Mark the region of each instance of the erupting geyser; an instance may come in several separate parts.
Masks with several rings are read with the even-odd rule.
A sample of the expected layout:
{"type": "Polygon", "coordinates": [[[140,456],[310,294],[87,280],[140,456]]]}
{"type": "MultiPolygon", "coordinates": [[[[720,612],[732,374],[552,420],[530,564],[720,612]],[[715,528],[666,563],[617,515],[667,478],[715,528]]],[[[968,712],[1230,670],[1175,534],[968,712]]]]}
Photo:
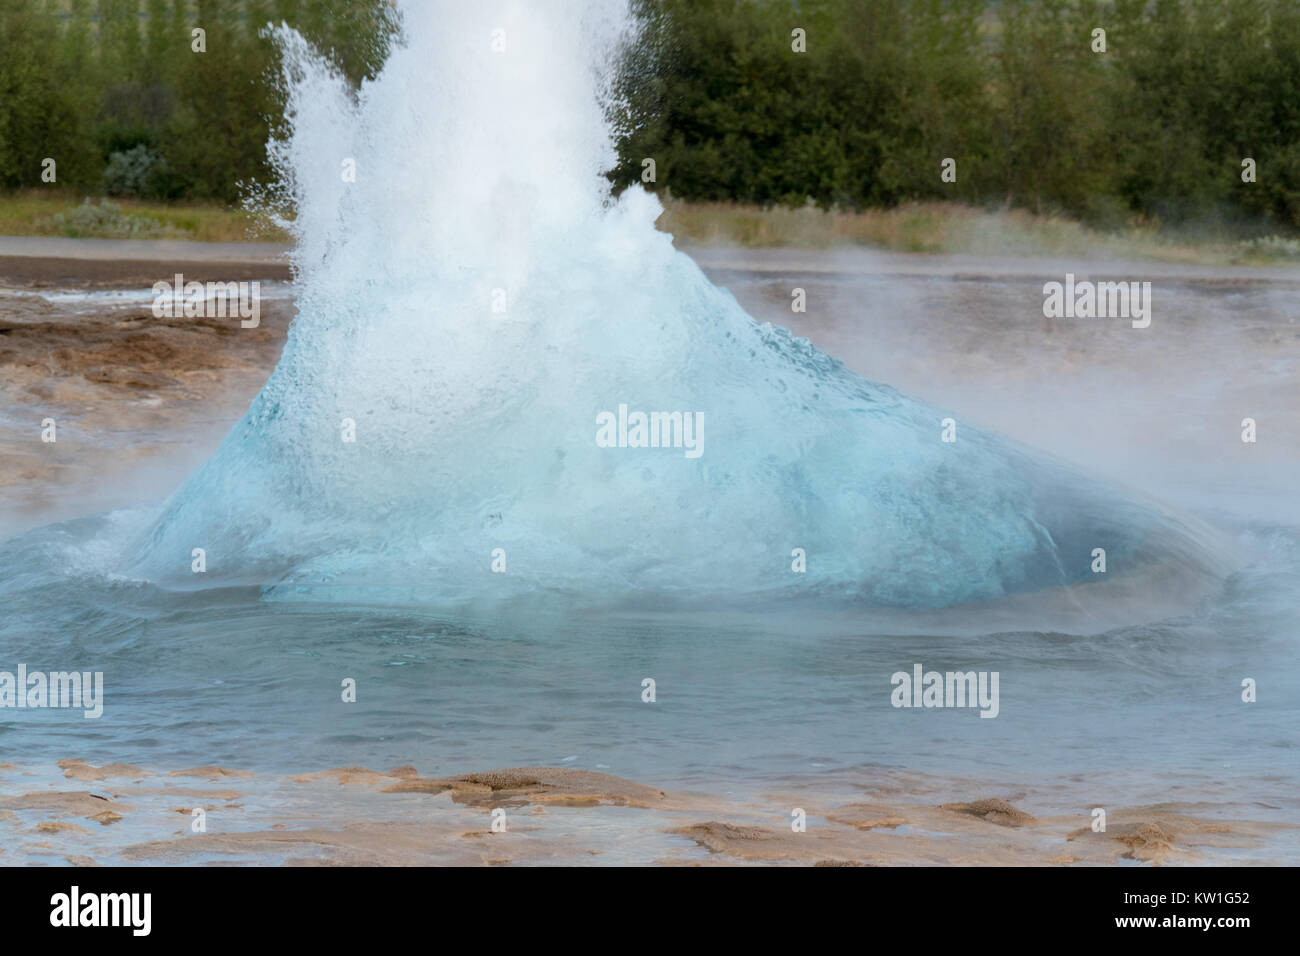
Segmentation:
{"type": "Polygon", "coordinates": [[[1166,516],[1003,439],[962,426],[956,442],[941,442],[942,413],[853,374],[807,342],[753,320],[653,226],[661,206],[637,186],[613,200],[604,174],[616,159],[602,104],[613,56],[629,25],[602,0],[542,3],[411,3],[404,8],[404,39],[378,77],[355,96],[291,31],[280,31],[290,89],[289,134],[272,151],[295,207],[298,318],[274,375],[213,458],[177,492],[139,550],[135,571],[162,581],[187,579],[192,548],[208,553],[205,581],[255,581],[305,596],[376,595],[437,602],[552,592],[600,604],[636,596],[688,600],[806,595],[901,607],[938,607],[1091,579],[1092,549],[1106,548],[1111,574],[1145,564],[1193,560],[1192,539],[1166,516]],[[806,574],[791,571],[793,549],[806,552],[806,574]],[[496,549],[507,573],[491,570],[496,549]]]}

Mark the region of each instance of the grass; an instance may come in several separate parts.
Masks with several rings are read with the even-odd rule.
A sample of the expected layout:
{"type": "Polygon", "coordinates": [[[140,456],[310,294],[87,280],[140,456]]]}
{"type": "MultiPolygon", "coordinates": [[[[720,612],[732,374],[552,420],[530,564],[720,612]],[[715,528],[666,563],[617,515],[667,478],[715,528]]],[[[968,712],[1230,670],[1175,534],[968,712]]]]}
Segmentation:
{"type": "Polygon", "coordinates": [[[1136,225],[1116,232],[1101,232],[1064,217],[1040,216],[1021,210],[985,210],[953,203],[914,203],[893,208],[858,211],[821,210],[814,206],[765,208],[729,203],[689,203],[667,197],[657,226],[685,244],[767,247],[825,248],[840,245],[858,245],[899,252],[1023,256],[1070,256],[1149,260],[1197,265],[1300,263],[1300,240],[1272,236],[1244,241],[1224,236],[1186,235],[1136,225]]]}
{"type": "Polygon", "coordinates": [[[242,210],[217,204],[148,202],[139,200],[87,198],[74,194],[31,190],[0,196],[0,235],[23,236],[60,236],[74,238],[112,238],[185,239],[199,241],[253,241],[286,242],[288,235],[242,210]]]}
{"type": "MultiPolygon", "coordinates": [[[[817,248],[845,245],[915,253],[1113,258],[1207,265],[1300,263],[1300,240],[1273,235],[1245,241],[1224,236],[1178,234],[1137,225],[1106,233],[1062,217],[1035,215],[1022,210],[987,210],[951,203],[922,203],[853,212],[803,207],[762,207],[728,203],[690,203],[664,196],[665,210],[657,225],[685,244],[817,248]]],[[[86,199],[74,194],[31,190],[0,196],[0,234],[108,238],[155,238],[206,241],[289,241],[287,234],[244,211],[216,204],[174,204],[121,199],[86,199]]]]}

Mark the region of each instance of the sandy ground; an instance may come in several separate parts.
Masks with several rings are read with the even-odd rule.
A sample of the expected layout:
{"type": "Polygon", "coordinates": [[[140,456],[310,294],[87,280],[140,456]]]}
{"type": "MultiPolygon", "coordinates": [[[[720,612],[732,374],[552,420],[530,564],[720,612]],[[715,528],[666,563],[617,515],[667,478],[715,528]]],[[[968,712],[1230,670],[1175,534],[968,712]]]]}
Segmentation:
{"type": "Polygon", "coordinates": [[[86,312],[86,302],[44,299],[41,285],[18,286],[10,279],[0,295],[0,516],[0,534],[89,511],[102,511],[143,499],[164,497],[180,475],[204,458],[247,407],[278,359],[291,317],[291,300],[263,300],[259,328],[242,329],[238,319],[156,318],[148,306],[107,304],[86,312]],[[42,441],[46,418],[55,421],[54,443],[42,441]]]}
{"type": "Polygon", "coordinates": [[[0,863],[99,865],[145,864],[430,865],[759,865],[858,866],[894,865],[1112,865],[1123,862],[1180,865],[1226,862],[1277,863],[1259,850],[1290,825],[1217,817],[1212,806],[1174,803],[1109,809],[1104,831],[1094,829],[1086,801],[1074,812],[1044,811],[1052,799],[1033,792],[987,793],[970,781],[971,800],[942,800],[952,784],[914,774],[869,773],[794,781],[745,798],[670,791],[587,770],[547,767],[512,768],[442,777],[423,777],[413,765],[379,771],[353,766],[280,778],[212,766],[157,772],[125,764],[99,766],[68,758],[54,767],[22,768],[0,763],[0,863]]]}

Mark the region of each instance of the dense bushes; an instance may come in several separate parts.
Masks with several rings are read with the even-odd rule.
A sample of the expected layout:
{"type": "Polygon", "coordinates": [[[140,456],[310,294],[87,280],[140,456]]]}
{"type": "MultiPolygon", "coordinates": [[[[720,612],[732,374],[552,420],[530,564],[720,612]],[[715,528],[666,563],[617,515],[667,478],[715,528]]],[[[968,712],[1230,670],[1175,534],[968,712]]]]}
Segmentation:
{"type": "Polygon", "coordinates": [[[282,105],[275,80],[276,50],[260,30],[269,22],[288,21],[330,54],[345,74],[356,80],[374,73],[386,55],[391,29],[384,16],[385,0],[18,0],[0,0],[0,188],[40,186],[45,157],[56,160],[57,183],[83,191],[154,198],[239,199],[244,184],[267,178],[265,143],[282,105]],[[206,53],[193,52],[192,29],[203,27],[206,53]]]}
{"type": "MultiPolygon", "coordinates": [[[[1300,227],[1300,4],[1293,0],[696,0],[632,0],[646,27],[625,61],[618,186],[640,179],[644,157],[656,159],[656,187],[686,199],[860,207],[939,198],[1061,212],[1106,226],[1130,220],[1300,227]],[[1242,159],[1256,160],[1258,182],[1242,183],[1242,159]],[[956,182],[940,180],[942,159],[956,160],[956,182]],[[791,50],[796,27],[806,34],[806,53],[791,50]],[[1094,52],[1096,28],[1105,29],[1106,52],[1094,52]]],[[[357,81],[376,72],[393,33],[383,0],[0,0],[0,188],[40,186],[43,158],[56,159],[59,183],[86,192],[154,198],[238,199],[245,186],[267,177],[265,143],[282,105],[274,81],[275,49],[258,31],[270,20],[293,23],[357,81]],[[191,53],[191,29],[206,29],[207,54],[191,53]]]]}
{"type": "Polygon", "coordinates": [[[638,0],[647,25],[643,47],[630,59],[623,92],[629,105],[615,183],[636,181],[646,156],[656,159],[656,187],[685,199],[804,203],[857,207],[944,198],[1063,212],[1104,225],[1131,219],[1300,226],[1300,3],[1288,0],[876,0],[638,0]],[[1256,160],[1258,182],[1242,183],[1242,159],[1256,160]],[[940,162],[956,159],[956,183],[940,181],[940,162]],[[806,53],[792,51],[793,29],[806,33],[806,53]],[[1105,29],[1105,53],[1094,52],[1096,28],[1105,29]]]}

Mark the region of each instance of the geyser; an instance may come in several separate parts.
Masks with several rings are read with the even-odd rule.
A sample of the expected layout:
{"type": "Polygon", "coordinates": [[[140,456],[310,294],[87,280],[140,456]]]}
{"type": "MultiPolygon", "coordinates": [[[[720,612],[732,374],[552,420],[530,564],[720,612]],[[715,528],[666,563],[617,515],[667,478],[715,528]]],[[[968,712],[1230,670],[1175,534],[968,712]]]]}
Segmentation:
{"type": "Polygon", "coordinates": [[[1153,564],[1195,564],[1202,556],[1177,522],[1066,467],[963,423],[954,443],[941,440],[943,413],[852,373],[804,340],[754,321],[654,227],[659,202],[635,185],[613,200],[604,174],[615,158],[605,114],[609,69],[630,25],[605,2],[422,3],[404,6],[404,38],[379,76],[356,95],[291,30],[279,30],[289,91],[288,133],[271,151],[295,209],[298,318],[276,371],[219,450],[171,499],[139,550],[134,571],[168,583],[192,582],[190,552],[206,549],[205,584],[252,580],[286,596],[453,602],[551,592],[585,603],[811,597],[898,607],[940,607],[1092,579],[1092,549],[1106,549],[1110,576],[1153,564]],[[619,406],[703,416],[709,439],[701,455],[596,441],[597,416],[619,406]],[[806,572],[791,568],[794,548],[806,554],[806,572]]]}

